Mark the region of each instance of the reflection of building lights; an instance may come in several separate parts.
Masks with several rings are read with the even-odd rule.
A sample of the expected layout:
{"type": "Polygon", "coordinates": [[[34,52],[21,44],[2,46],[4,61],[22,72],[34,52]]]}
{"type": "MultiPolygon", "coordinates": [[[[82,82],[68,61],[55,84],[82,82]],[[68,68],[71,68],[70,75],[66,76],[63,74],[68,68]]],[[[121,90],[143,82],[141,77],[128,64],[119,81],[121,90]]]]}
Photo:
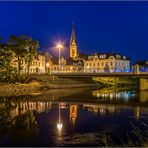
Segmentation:
{"type": "Polygon", "coordinates": [[[112,99],[113,98],[113,94],[110,94],[110,98],[112,99]]]}
{"type": "Polygon", "coordinates": [[[105,114],[105,109],[101,108],[100,110],[100,114],[103,114],[101,115],[105,114]]]}
{"type": "Polygon", "coordinates": [[[138,105],[135,110],[135,114],[137,119],[141,118],[140,117],[140,107],[138,105]]]}
{"type": "Polygon", "coordinates": [[[59,106],[60,104],[60,108],[66,108],[66,103],[60,103],[59,106]]]}
{"type": "Polygon", "coordinates": [[[101,96],[99,95],[101,94],[97,94],[97,97],[101,96]]]}
{"type": "Polygon", "coordinates": [[[108,107],[109,112],[114,113],[115,111],[115,107],[108,107]]]}

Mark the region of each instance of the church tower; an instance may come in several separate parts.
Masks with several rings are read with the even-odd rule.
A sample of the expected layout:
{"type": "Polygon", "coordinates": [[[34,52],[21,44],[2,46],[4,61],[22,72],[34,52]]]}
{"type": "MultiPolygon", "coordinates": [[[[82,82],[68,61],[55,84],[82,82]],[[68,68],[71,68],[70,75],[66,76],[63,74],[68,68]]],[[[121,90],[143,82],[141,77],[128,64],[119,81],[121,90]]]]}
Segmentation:
{"type": "Polygon", "coordinates": [[[75,59],[77,56],[77,47],[75,34],[74,27],[74,21],[73,23],[72,32],[71,36],[70,45],[70,58],[71,58],[75,59]]]}

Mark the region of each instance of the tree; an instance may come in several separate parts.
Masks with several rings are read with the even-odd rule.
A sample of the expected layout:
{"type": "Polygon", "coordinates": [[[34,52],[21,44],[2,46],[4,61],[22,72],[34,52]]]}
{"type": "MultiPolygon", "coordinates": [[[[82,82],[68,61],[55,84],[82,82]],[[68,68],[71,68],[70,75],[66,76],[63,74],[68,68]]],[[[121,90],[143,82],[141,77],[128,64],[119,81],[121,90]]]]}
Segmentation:
{"type": "Polygon", "coordinates": [[[16,58],[17,65],[18,75],[19,80],[20,82],[21,75],[22,65],[22,61],[23,61],[27,54],[26,43],[26,37],[22,35],[20,36],[11,36],[8,41],[8,44],[11,49],[15,54],[14,58],[16,58]]]}
{"type": "Polygon", "coordinates": [[[39,48],[39,44],[38,41],[33,40],[30,36],[26,41],[27,53],[26,59],[27,63],[27,76],[28,78],[29,74],[31,63],[35,57],[37,53],[37,49],[39,48]]]}
{"type": "Polygon", "coordinates": [[[10,65],[10,60],[11,62],[13,52],[11,50],[7,44],[5,44],[2,42],[2,38],[0,38],[0,67],[1,79],[2,79],[8,82],[11,78],[12,74],[13,74],[15,69],[10,65]]]}

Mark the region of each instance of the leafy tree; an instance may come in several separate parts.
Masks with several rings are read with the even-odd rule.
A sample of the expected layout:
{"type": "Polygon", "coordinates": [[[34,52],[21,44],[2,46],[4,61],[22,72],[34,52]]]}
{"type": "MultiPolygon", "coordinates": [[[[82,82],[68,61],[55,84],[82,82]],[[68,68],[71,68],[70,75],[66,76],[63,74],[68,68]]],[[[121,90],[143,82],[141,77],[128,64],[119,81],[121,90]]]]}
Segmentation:
{"type": "Polygon", "coordinates": [[[27,63],[27,77],[28,77],[30,69],[31,64],[37,53],[37,49],[39,48],[39,44],[38,41],[33,40],[30,36],[26,41],[27,53],[26,59],[27,63]]]}
{"type": "Polygon", "coordinates": [[[12,51],[15,53],[14,58],[16,58],[16,59],[18,74],[19,81],[20,81],[21,75],[22,66],[22,62],[27,55],[26,42],[26,37],[22,35],[20,36],[11,36],[8,41],[8,44],[12,51]]]}
{"type": "Polygon", "coordinates": [[[12,58],[13,53],[7,44],[2,43],[2,38],[0,38],[0,66],[1,80],[3,77],[3,80],[8,82],[8,80],[9,82],[11,78],[14,73],[14,69],[15,70],[11,65],[10,63],[12,58]]]}

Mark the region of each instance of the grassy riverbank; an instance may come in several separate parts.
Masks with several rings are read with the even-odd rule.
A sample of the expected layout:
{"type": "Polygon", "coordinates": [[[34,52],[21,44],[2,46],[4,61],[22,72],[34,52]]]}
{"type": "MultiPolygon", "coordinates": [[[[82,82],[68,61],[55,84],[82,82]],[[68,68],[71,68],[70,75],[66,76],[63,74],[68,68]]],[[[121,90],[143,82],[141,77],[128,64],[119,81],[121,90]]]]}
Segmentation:
{"type": "Polygon", "coordinates": [[[40,91],[56,89],[73,88],[77,88],[94,87],[98,87],[100,86],[96,83],[92,81],[84,81],[79,79],[75,79],[61,78],[54,76],[32,76],[24,83],[0,83],[0,96],[10,95],[21,94],[21,95],[26,94],[32,92],[36,92],[40,91]]]}

